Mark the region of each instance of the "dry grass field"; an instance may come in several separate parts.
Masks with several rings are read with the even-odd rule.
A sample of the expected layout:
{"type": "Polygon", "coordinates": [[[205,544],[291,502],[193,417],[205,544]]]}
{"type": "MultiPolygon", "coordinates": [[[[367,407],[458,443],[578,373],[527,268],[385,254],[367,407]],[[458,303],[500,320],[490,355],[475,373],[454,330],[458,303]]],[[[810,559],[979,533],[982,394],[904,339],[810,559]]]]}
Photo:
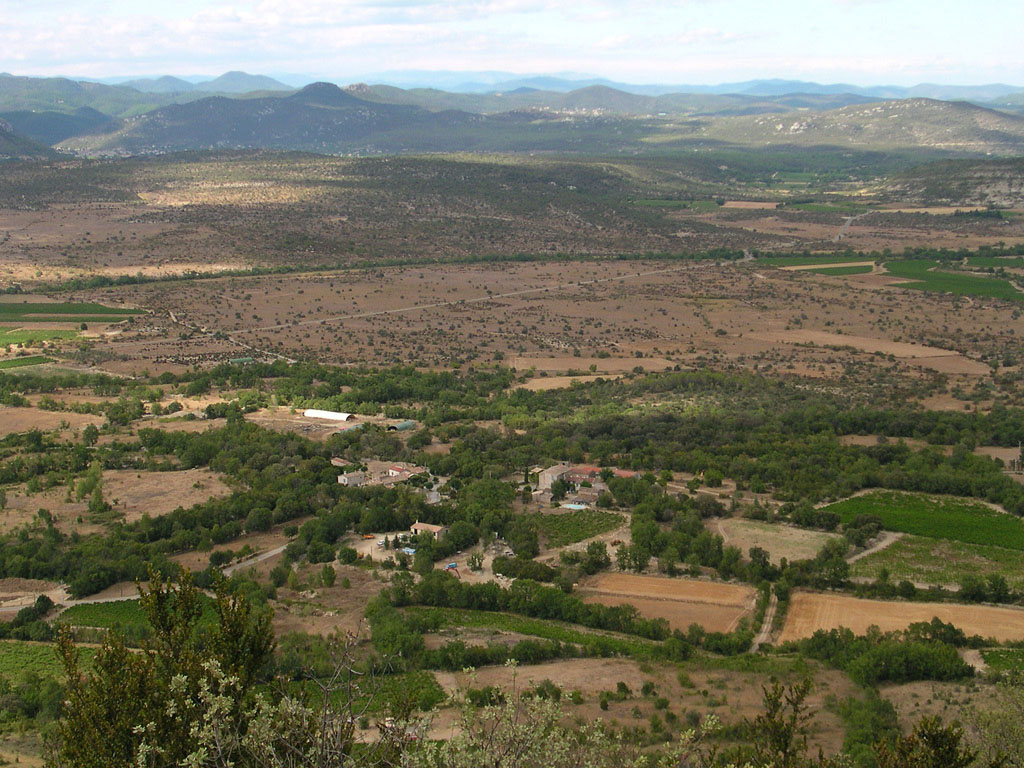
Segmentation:
{"type": "Polygon", "coordinates": [[[228,495],[231,491],[219,474],[203,467],[181,471],[161,472],[139,472],[132,470],[107,470],[103,472],[103,496],[114,509],[100,521],[90,521],[87,499],[69,501],[67,488],[56,488],[29,495],[23,486],[8,492],[7,507],[0,514],[0,531],[8,531],[35,520],[39,509],[44,508],[50,512],[56,526],[65,532],[77,531],[83,533],[99,530],[109,518],[132,522],[147,514],[153,517],[166,514],[179,507],[190,507],[210,499],[228,495]]]}
{"type": "Polygon", "coordinates": [[[953,624],[969,635],[976,634],[1002,642],[1024,640],[1024,610],[1014,608],[941,603],[918,603],[877,601],[832,594],[798,592],[793,594],[779,642],[810,637],[816,630],[846,627],[858,634],[863,634],[871,626],[877,626],[883,631],[903,630],[912,623],[929,621],[934,617],[953,624]]]}
{"type": "MultiPolygon", "coordinates": [[[[492,666],[466,673],[435,672],[438,681],[449,695],[470,687],[496,686],[506,690],[514,688],[525,691],[549,679],[568,693],[576,689],[582,694],[583,704],[568,706],[568,714],[586,721],[629,722],[635,719],[632,710],[638,706],[644,718],[655,711],[651,698],[642,698],[639,692],[644,683],[650,681],[655,685],[657,695],[669,699],[671,710],[678,714],[690,710],[715,713],[726,726],[742,723],[745,718],[753,718],[762,711],[762,686],[768,684],[770,675],[764,673],[701,668],[699,664],[686,666],[683,686],[676,667],[652,666],[625,659],[568,659],[520,667],[492,666]],[[611,700],[606,711],[599,707],[599,696],[602,691],[614,691],[619,680],[627,684],[634,694],[623,701],[611,700]]],[[[826,700],[833,697],[859,696],[856,686],[842,673],[820,667],[812,662],[810,666],[814,677],[814,688],[808,699],[809,710],[813,715],[809,730],[810,749],[836,750],[841,746],[844,730],[838,716],[826,706],[826,700]]],[[[785,683],[800,681],[800,671],[780,675],[785,683]]]]}
{"type": "Polygon", "coordinates": [[[766,523],[758,521],[735,518],[712,519],[707,522],[713,531],[722,535],[726,545],[736,546],[746,555],[750,548],[759,547],[768,551],[772,562],[778,564],[781,559],[785,558],[790,561],[813,558],[828,541],[839,538],[839,535],[799,528],[787,525],[766,523]]]}
{"type": "Polygon", "coordinates": [[[742,264],[601,261],[456,265],[266,277],[227,278],[188,283],[188,292],[173,284],[154,284],[85,293],[81,298],[116,299],[155,310],[120,335],[94,342],[95,353],[107,359],[103,366],[116,372],[181,370],[243,355],[313,359],[335,364],[413,364],[431,368],[471,362],[497,362],[563,376],[572,369],[586,376],[699,365],[738,366],[769,373],[864,382],[881,377],[901,377],[910,382],[942,381],[942,391],[958,384],[966,391],[995,379],[985,359],[1010,348],[1024,331],[1024,316],[1011,317],[1003,305],[889,286],[865,287],[847,277],[837,278],[742,264]]]}
{"type": "Polygon", "coordinates": [[[574,384],[586,383],[600,379],[611,379],[620,378],[621,374],[607,375],[559,376],[538,377],[529,379],[525,382],[514,387],[532,391],[546,391],[571,387],[574,384]]]}
{"type": "Polygon", "coordinates": [[[0,407],[0,437],[36,429],[46,432],[57,430],[64,432],[81,429],[90,424],[99,426],[104,423],[105,417],[67,412],[51,412],[25,407],[0,407]]]}
{"type": "Polygon", "coordinates": [[[751,587],[685,579],[675,579],[618,573],[606,573],[582,583],[579,593],[584,601],[609,605],[629,604],[635,606],[642,616],[649,618],[665,618],[672,629],[686,630],[694,622],[710,631],[730,631],[735,629],[741,619],[753,610],[756,600],[756,593],[751,587]]]}

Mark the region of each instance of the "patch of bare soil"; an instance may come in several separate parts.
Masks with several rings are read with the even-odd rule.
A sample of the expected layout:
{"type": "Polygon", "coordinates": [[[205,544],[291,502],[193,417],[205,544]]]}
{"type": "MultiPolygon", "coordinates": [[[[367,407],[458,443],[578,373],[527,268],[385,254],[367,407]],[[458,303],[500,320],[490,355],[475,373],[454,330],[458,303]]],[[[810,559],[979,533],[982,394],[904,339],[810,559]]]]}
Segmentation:
{"type": "MultiPolygon", "coordinates": [[[[592,365],[597,372],[622,374],[631,371],[638,366],[647,371],[654,371],[670,369],[676,364],[664,358],[588,358],[568,356],[560,357],[542,357],[516,356],[511,359],[511,367],[519,372],[533,368],[539,371],[560,373],[571,370],[589,370],[592,365]]],[[[596,378],[596,376],[582,376],[580,377],[563,377],[567,379],[577,378],[581,379],[596,378]]],[[[545,379],[531,379],[531,381],[541,381],[545,379]]]]}
{"type": "Polygon", "coordinates": [[[65,431],[80,429],[90,424],[100,426],[106,421],[105,417],[67,412],[51,412],[28,407],[0,407],[0,436],[16,433],[26,432],[33,429],[38,429],[45,432],[56,430],[65,431]]]}
{"type": "Polygon", "coordinates": [[[929,444],[923,440],[912,438],[883,436],[879,435],[844,435],[839,438],[840,445],[872,447],[886,442],[890,444],[895,444],[901,441],[909,447],[913,449],[918,450],[928,447],[929,444]]]}
{"type": "Polygon", "coordinates": [[[319,587],[297,593],[284,588],[278,591],[273,624],[276,634],[294,631],[326,636],[335,632],[350,633],[369,632],[365,622],[365,611],[367,603],[387,584],[373,577],[373,572],[357,567],[333,564],[338,576],[335,585],[329,588],[319,587]],[[341,583],[346,577],[352,586],[345,588],[341,583]]]}
{"type": "Polygon", "coordinates": [[[951,351],[918,344],[897,342],[884,339],[814,330],[796,329],[794,330],[779,330],[750,334],[755,338],[793,344],[815,344],[821,346],[852,347],[870,353],[878,352],[906,358],[924,358],[949,356],[951,351]]]}
{"type": "Polygon", "coordinates": [[[570,387],[577,383],[582,384],[602,379],[607,380],[620,378],[622,374],[602,375],[536,377],[532,378],[521,384],[516,384],[513,388],[523,389],[531,391],[547,391],[570,387]]]}
{"type": "Polygon", "coordinates": [[[769,209],[778,209],[779,202],[763,201],[747,201],[731,200],[724,203],[722,207],[729,209],[744,209],[748,210],[769,209]]]}
{"type": "MultiPolygon", "coordinates": [[[[0,582],[0,611],[15,611],[32,604],[39,595],[47,594],[56,602],[58,597],[64,597],[64,590],[59,583],[44,580],[13,578],[2,578],[0,582]]],[[[9,620],[9,615],[4,619],[9,620]]]]}

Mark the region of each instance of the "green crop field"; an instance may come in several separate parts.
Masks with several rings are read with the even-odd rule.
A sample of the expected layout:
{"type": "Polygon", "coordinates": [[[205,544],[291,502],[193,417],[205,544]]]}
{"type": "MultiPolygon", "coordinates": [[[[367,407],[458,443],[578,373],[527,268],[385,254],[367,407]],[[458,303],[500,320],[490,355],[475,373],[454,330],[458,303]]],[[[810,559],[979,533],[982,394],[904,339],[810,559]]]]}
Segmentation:
{"type": "Polygon", "coordinates": [[[837,203],[796,203],[785,206],[786,209],[820,213],[832,213],[859,214],[868,212],[873,209],[860,204],[845,202],[839,202],[837,203]]]}
{"type": "MultiPolygon", "coordinates": [[[[54,646],[50,643],[19,641],[0,641],[0,676],[14,681],[25,674],[33,673],[43,677],[61,677],[63,670],[54,646]]],[[[80,648],[83,663],[90,662],[96,651],[95,647],[80,648]]]]}
{"type": "MultiPolygon", "coordinates": [[[[74,626],[105,628],[121,628],[141,631],[148,627],[148,620],[137,600],[120,600],[115,602],[74,605],[61,613],[59,620],[63,623],[74,626]]],[[[200,623],[211,622],[215,619],[212,600],[203,595],[202,599],[204,608],[200,623]]]]}
{"type": "Polygon", "coordinates": [[[524,517],[537,525],[539,531],[546,539],[549,547],[558,547],[581,541],[614,529],[623,523],[622,515],[611,512],[588,509],[555,514],[533,513],[524,517]]]}
{"type": "Polygon", "coordinates": [[[892,582],[907,580],[917,583],[940,585],[957,585],[970,575],[986,576],[995,574],[1003,576],[1012,589],[1024,589],[1024,551],[910,535],[906,535],[886,548],[854,562],[851,566],[851,576],[877,578],[884,567],[889,573],[892,582]]]}
{"type": "Polygon", "coordinates": [[[11,369],[32,366],[52,362],[52,359],[39,355],[28,356],[5,360],[0,360],[0,370],[11,369]]]}
{"type": "Polygon", "coordinates": [[[1024,670],[1024,649],[1015,648],[1017,649],[987,649],[981,651],[982,657],[986,664],[991,668],[997,671],[1019,671],[1024,670]]]}
{"type": "Polygon", "coordinates": [[[715,200],[679,200],[657,199],[640,199],[633,201],[634,204],[643,207],[666,209],[685,209],[700,212],[707,212],[717,210],[721,207],[715,200]]]}
{"type": "Polygon", "coordinates": [[[1024,268],[1024,258],[1018,257],[993,257],[973,256],[967,258],[967,266],[972,267],[1003,268],[1024,268]]]}
{"type": "Polygon", "coordinates": [[[818,274],[836,276],[859,274],[866,274],[872,272],[873,265],[862,265],[860,266],[832,267],[825,267],[809,270],[808,271],[818,274]]]}
{"type": "Polygon", "coordinates": [[[940,262],[936,261],[915,259],[911,260],[886,262],[886,267],[890,275],[913,280],[915,282],[901,283],[899,287],[950,293],[960,295],[995,298],[1018,302],[1024,301],[1024,293],[1005,280],[958,273],[944,270],[940,262]]]}
{"type": "Polygon", "coordinates": [[[94,303],[50,303],[28,302],[0,302],[0,321],[21,323],[44,322],[118,322],[128,316],[141,314],[141,310],[136,310],[108,307],[94,303]]]}
{"type": "Polygon", "coordinates": [[[757,259],[757,263],[765,264],[782,267],[787,266],[823,265],[847,263],[853,261],[870,261],[868,257],[859,257],[853,254],[835,255],[797,256],[762,257],[757,259]]]}
{"type": "Polygon", "coordinates": [[[73,330],[43,329],[33,329],[29,330],[17,327],[0,327],[0,347],[15,344],[23,344],[27,342],[38,342],[59,339],[75,338],[79,335],[79,331],[73,330]]]}
{"type": "Polygon", "coordinates": [[[116,602],[74,605],[60,614],[60,622],[75,626],[106,628],[110,629],[115,627],[143,629],[149,624],[144,613],[136,600],[123,600],[116,602]]]}
{"type": "Polygon", "coordinates": [[[977,501],[954,497],[930,496],[925,494],[879,491],[830,504],[826,509],[838,514],[844,524],[863,514],[879,516],[884,528],[925,537],[1019,550],[1024,550],[1024,521],[1012,515],[999,512],[977,501]]]}
{"type": "Polygon", "coordinates": [[[582,630],[577,626],[558,621],[537,619],[506,613],[448,608],[430,608],[416,607],[405,609],[412,614],[423,617],[429,623],[439,627],[450,626],[484,629],[521,634],[566,643],[582,645],[599,642],[620,655],[642,658],[650,656],[656,644],[639,638],[582,630]]]}

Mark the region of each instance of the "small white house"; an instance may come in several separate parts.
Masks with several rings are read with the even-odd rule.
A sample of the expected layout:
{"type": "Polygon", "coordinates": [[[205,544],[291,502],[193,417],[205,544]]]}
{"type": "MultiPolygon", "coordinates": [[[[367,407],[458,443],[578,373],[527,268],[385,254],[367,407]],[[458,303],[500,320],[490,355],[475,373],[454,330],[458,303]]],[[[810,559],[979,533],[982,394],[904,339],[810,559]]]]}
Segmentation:
{"type": "Polygon", "coordinates": [[[350,413],[336,412],[317,409],[306,409],[302,414],[308,418],[315,418],[345,422],[350,421],[354,415],[350,413]]]}
{"type": "Polygon", "coordinates": [[[338,475],[338,483],[348,487],[362,487],[366,482],[366,474],[361,471],[355,471],[338,475]]]}

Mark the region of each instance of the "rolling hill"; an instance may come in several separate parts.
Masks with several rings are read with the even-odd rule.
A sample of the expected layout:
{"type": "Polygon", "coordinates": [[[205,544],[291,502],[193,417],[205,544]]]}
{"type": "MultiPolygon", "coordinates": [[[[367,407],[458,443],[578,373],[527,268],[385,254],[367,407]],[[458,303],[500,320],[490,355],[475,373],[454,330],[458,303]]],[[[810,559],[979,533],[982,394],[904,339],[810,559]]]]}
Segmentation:
{"type": "Polygon", "coordinates": [[[42,145],[16,133],[10,124],[0,118],[0,160],[19,160],[48,158],[54,155],[53,151],[42,145]]]}
{"type": "Polygon", "coordinates": [[[241,98],[209,97],[181,104],[166,105],[110,127],[106,132],[68,137],[58,143],[59,148],[87,154],[142,154],[198,149],[259,148],[357,154],[475,150],[486,151],[567,151],[571,152],[668,151],[703,146],[814,148],[828,147],[875,151],[925,150],[937,157],[990,154],[1007,155],[1024,153],[1024,116],[958,102],[918,99],[878,102],[854,95],[794,94],[766,99],[744,96],[673,94],[658,97],[640,96],[598,85],[566,93],[522,89],[510,94],[455,94],[438,91],[405,91],[384,86],[352,86],[345,90],[328,83],[316,83],[289,94],[253,93],[241,98]]]}
{"type": "Polygon", "coordinates": [[[192,102],[216,94],[239,96],[256,92],[279,92],[292,91],[290,87],[268,77],[237,72],[231,72],[197,85],[171,76],[150,80],[136,80],[117,85],[111,85],[89,81],[78,81],[57,77],[48,78],[28,77],[0,74],[0,113],[17,112],[49,112],[72,113],[79,109],[88,108],[112,117],[132,117],[169,104],[192,102]]]}
{"type": "Polygon", "coordinates": [[[126,81],[117,85],[121,87],[128,87],[143,93],[165,94],[190,92],[196,89],[196,84],[173,76],[163,76],[158,78],[146,78],[126,81]]]}
{"type": "Polygon", "coordinates": [[[92,153],[145,153],[218,148],[259,148],[294,149],[317,152],[374,151],[392,150],[395,146],[378,143],[389,133],[398,131],[409,137],[412,144],[425,149],[432,138],[480,118],[461,112],[434,113],[414,106],[373,103],[362,100],[329,83],[314,83],[289,96],[239,99],[215,96],[184,104],[166,106],[125,122],[115,131],[100,135],[79,137],[61,143],[61,148],[92,153]]]}
{"type": "Polygon", "coordinates": [[[346,91],[364,100],[382,103],[413,105],[434,111],[453,109],[481,114],[491,114],[524,109],[545,109],[569,112],[590,112],[634,116],[731,115],[783,113],[796,109],[829,109],[874,101],[867,97],[845,94],[830,95],[798,94],[764,98],[742,95],[675,93],[657,96],[641,95],[602,85],[593,85],[566,92],[522,87],[509,92],[473,93],[459,93],[428,89],[405,90],[385,85],[354,84],[347,87],[346,91]]]}
{"type": "Polygon", "coordinates": [[[951,160],[925,164],[887,179],[880,191],[889,194],[895,199],[925,204],[960,205],[968,206],[985,205],[1018,207],[1024,196],[1024,157],[1008,158],[990,158],[973,160],[951,160]]]}
{"type": "Polygon", "coordinates": [[[113,131],[119,122],[96,110],[88,107],[81,107],[70,113],[51,111],[22,111],[0,112],[0,119],[7,121],[14,131],[38,143],[50,146],[74,136],[113,131]]]}
{"type": "Polygon", "coordinates": [[[925,99],[909,99],[846,107],[822,112],[804,112],[779,116],[727,117],[714,120],[693,121],[674,130],[669,130],[651,140],[661,144],[688,143],[698,140],[720,142],[748,146],[832,146],[880,150],[903,148],[916,148],[956,154],[992,153],[1004,155],[1024,153],[1024,117],[997,111],[962,102],[948,102],[925,99]]]}
{"type": "Polygon", "coordinates": [[[272,78],[261,75],[253,75],[239,71],[230,71],[212,80],[199,83],[193,86],[193,90],[206,93],[235,94],[241,94],[259,91],[293,91],[291,87],[272,78]]]}

